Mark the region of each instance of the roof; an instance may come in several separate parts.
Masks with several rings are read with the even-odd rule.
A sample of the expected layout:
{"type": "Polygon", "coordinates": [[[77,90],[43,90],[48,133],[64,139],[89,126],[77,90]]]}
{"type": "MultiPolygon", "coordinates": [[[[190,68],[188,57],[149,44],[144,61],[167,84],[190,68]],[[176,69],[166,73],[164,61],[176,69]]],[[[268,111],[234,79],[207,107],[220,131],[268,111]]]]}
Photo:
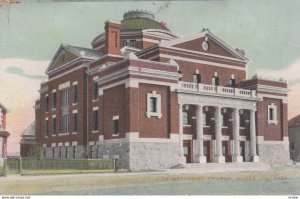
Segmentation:
{"type": "Polygon", "coordinates": [[[8,108],[6,107],[0,102],[0,108],[1,106],[4,110],[5,109],[6,112],[10,112],[8,108]]]}
{"type": "Polygon", "coordinates": [[[122,31],[127,30],[136,30],[153,29],[157,29],[168,30],[168,28],[163,24],[165,23],[159,23],[159,22],[155,20],[154,16],[155,15],[148,11],[138,10],[132,10],[134,11],[130,11],[126,12],[123,16],[123,20],[121,22],[121,29],[122,31]]]}
{"type": "Polygon", "coordinates": [[[130,19],[126,19],[121,21],[121,31],[128,30],[136,30],[153,29],[157,29],[168,30],[168,28],[162,24],[154,20],[146,18],[132,18],[130,19]]]}
{"type": "Polygon", "coordinates": [[[68,50],[73,53],[79,57],[88,58],[98,58],[104,55],[104,52],[100,51],[87,48],[80,47],[74,46],[63,44],[62,43],[63,48],[68,50]]]}
{"type": "Polygon", "coordinates": [[[300,127],[300,115],[297,116],[293,118],[288,121],[288,126],[289,128],[294,127],[300,127]]]}
{"type": "Polygon", "coordinates": [[[51,71],[61,66],[62,65],[55,66],[57,60],[59,59],[61,52],[68,51],[73,54],[74,54],[72,59],[67,61],[66,63],[67,63],[74,60],[76,58],[82,58],[93,59],[97,59],[103,56],[105,53],[101,51],[87,48],[81,47],[73,46],[66,44],[61,44],[60,48],[58,50],[52,59],[46,71],[47,72],[51,71]]]}
{"type": "Polygon", "coordinates": [[[36,126],[34,121],[33,123],[32,123],[22,132],[22,136],[35,136],[35,132],[36,126]]]}

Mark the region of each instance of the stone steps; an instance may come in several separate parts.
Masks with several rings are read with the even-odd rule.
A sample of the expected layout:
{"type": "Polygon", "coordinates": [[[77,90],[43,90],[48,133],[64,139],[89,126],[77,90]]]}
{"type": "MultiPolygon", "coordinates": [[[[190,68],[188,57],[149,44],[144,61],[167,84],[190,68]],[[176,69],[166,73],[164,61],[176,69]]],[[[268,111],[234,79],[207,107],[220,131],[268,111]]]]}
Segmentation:
{"type": "Polygon", "coordinates": [[[250,171],[267,171],[271,169],[271,165],[263,163],[243,162],[245,163],[212,163],[200,164],[194,163],[183,165],[178,165],[169,169],[168,170],[168,171],[173,172],[177,172],[188,173],[192,172],[199,173],[204,173],[225,172],[229,172],[250,171]]]}

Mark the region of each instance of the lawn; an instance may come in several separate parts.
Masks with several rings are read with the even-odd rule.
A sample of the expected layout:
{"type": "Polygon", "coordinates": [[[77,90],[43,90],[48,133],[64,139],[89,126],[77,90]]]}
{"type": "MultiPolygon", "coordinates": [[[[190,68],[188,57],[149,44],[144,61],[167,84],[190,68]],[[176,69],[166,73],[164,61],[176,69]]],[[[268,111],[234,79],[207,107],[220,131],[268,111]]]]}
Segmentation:
{"type": "MultiPolygon", "coordinates": [[[[78,194],[82,193],[101,194],[135,194],[164,194],[172,194],[172,192],[167,192],[173,187],[178,187],[178,183],[182,187],[187,187],[186,194],[209,194],[210,187],[205,187],[210,184],[215,186],[227,187],[234,191],[234,186],[241,186],[241,191],[244,190],[244,193],[250,193],[249,186],[257,186],[258,193],[253,192],[252,194],[258,194],[264,191],[264,190],[270,194],[275,190],[274,194],[287,194],[283,191],[294,190],[293,186],[299,186],[300,178],[300,167],[273,167],[272,171],[258,172],[242,172],[203,174],[188,174],[146,173],[96,173],[56,175],[30,176],[9,175],[8,177],[0,178],[0,195],[21,194],[78,194]],[[140,191],[133,192],[137,189],[140,191]]],[[[179,189],[175,188],[173,193],[181,193],[179,189]]]]}

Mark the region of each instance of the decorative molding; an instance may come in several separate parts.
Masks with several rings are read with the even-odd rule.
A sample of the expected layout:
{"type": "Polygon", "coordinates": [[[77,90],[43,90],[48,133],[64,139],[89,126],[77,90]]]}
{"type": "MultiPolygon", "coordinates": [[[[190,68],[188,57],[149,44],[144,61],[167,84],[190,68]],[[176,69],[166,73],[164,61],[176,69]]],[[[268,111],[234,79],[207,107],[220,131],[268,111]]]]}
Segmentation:
{"type": "Polygon", "coordinates": [[[151,116],[158,117],[160,120],[162,116],[161,109],[161,95],[156,93],[156,91],[152,91],[152,93],[147,93],[147,110],[146,114],[148,118],[153,117],[151,116]],[[155,103],[156,107],[156,112],[152,112],[151,109],[151,98],[155,98],[156,100],[156,105],[155,103]]]}
{"type": "Polygon", "coordinates": [[[70,81],[69,81],[67,82],[66,82],[62,84],[59,85],[59,90],[62,90],[66,88],[70,87],[70,81]]]}
{"type": "Polygon", "coordinates": [[[162,54],[159,55],[160,57],[165,58],[179,60],[188,62],[204,64],[209,65],[220,67],[232,69],[245,71],[247,70],[246,67],[233,66],[233,65],[224,64],[208,61],[200,60],[198,59],[188,58],[180,56],[176,56],[162,53],[162,54]]]}

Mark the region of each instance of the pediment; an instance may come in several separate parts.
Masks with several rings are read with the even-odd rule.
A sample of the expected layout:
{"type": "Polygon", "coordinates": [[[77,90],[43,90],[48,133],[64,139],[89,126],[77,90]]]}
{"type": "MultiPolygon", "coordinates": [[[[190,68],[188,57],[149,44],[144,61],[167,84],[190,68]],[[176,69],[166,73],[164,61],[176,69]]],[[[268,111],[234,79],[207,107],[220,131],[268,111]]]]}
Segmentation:
{"type": "Polygon", "coordinates": [[[62,47],[61,46],[53,58],[47,70],[47,72],[51,71],[60,67],[80,57],[71,52],[67,49],[62,47]]]}
{"type": "Polygon", "coordinates": [[[168,47],[176,49],[180,49],[189,51],[194,52],[203,53],[220,56],[237,59],[242,61],[246,61],[247,63],[248,59],[243,55],[242,50],[238,50],[234,49],[227,44],[219,38],[214,35],[209,31],[204,31],[193,35],[185,36],[175,39],[168,41],[162,42],[161,45],[165,47],[168,47]]]}

